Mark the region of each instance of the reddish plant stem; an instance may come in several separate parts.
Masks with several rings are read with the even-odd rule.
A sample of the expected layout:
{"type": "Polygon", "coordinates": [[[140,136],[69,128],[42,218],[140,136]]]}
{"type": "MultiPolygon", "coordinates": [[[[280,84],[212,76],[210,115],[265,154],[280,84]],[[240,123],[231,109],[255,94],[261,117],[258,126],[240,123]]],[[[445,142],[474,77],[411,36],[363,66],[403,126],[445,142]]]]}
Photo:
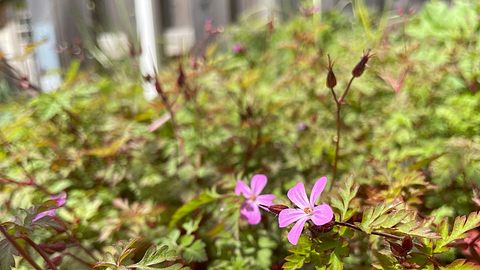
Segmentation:
{"type": "Polygon", "coordinates": [[[335,154],[333,168],[333,181],[337,180],[336,179],[337,173],[337,167],[340,151],[341,128],[341,105],[338,101],[336,104],[336,130],[335,149],[335,154]]]}
{"type": "Polygon", "coordinates": [[[4,177],[0,177],[0,183],[13,184],[17,185],[18,186],[30,186],[33,184],[29,181],[19,181],[4,177]]]}
{"type": "Polygon", "coordinates": [[[0,177],[0,183],[12,184],[20,186],[31,186],[36,188],[42,192],[48,195],[51,195],[51,193],[44,187],[36,183],[30,176],[28,181],[20,181],[5,177],[0,177]]]}
{"type": "Polygon", "coordinates": [[[35,242],[26,236],[22,236],[21,238],[25,240],[32,248],[36,250],[45,261],[47,263],[51,270],[58,270],[58,268],[56,266],[45,253],[35,242]]]}
{"type": "Polygon", "coordinates": [[[341,109],[345,99],[351,87],[353,81],[355,77],[353,76],[352,76],[347,85],[344,92],[340,98],[338,98],[335,92],[333,87],[330,88],[332,95],[336,105],[336,132],[335,149],[335,153],[333,165],[333,180],[335,181],[337,174],[338,161],[340,152],[341,130],[341,109]]]}
{"type": "Polygon", "coordinates": [[[355,77],[353,76],[352,76],[348,83],[346,88],[343,94],[339,100],[339,103],[343,104],[344,101],[351,87],[351,85],[355,77]]]}
{"type": "Polygon", "coordinates": [[[32,267],[37,270],[43,270],[28,253],[19,245],[16,241],[6,230],[1,224],[0,226],[0,231],[3,235],[5,238],[18,252],[32,267]]]}

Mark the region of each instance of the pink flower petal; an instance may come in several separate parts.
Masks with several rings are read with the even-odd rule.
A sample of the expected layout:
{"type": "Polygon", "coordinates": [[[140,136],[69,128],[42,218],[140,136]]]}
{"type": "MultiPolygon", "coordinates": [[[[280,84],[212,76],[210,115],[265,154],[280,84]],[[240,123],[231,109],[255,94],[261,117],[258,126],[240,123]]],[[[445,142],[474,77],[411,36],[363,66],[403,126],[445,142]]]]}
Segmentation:
{"type": "Polygon", "coordinates": [[[310,216],[311,219],[315,225],[323,225],[331,221],[333,217],[333,211],[331,207],[326,204],[322,204],[314,207],[314,212],[312,216],[310,216]]]}
{"type": "Polygon", "coordinates": [[[252,191],[256,196],[259,195],[266,185],[267,181],[267,177],[265,175],[259,174],[257,174],[253,176],[251,182],[251,187],[252,191]]]}
{"type": "Polygon", "coordinates": [[[308,207],[310,207],[308,199],[305,190],[304,183],[300,182],[293,187],[288,191],[287,195],[290,200],[297,206],[303,210],[304,209],[308,207]]]}
{"type": "Polygon", "coordinates": [[[273,204],[273,200],[275,199],[275,195],[271,194],[266,194],[262,195],[258,195],[256,201],[259,204],[266,205],[264,206],[269,206],[273,204]]]}
{"type": "Polygon", "coordinates": [[[288,208],[281,211],[279,215],[279,227],[283,228],[303,218],[307,218],[307,215],[303,210],[299,209],[288,208]]]}
{"type": "Polygon", "coordinates": [[[302,233],[304,226],[305,223],[308,218],[309,217],[305,217],[298,220],[298,221],[292,228],[288,234],[288,239],[291,244],[296,245],[302,233]]]}
{"type": "Polygon", "coordinates": [[[246,201],[246,202],[242,204],[240,211],[241,216],[245,219],[246,219],[248,223],[253,225],[256,224],[260,223],[261,219],[261,214],[259,209],[257,205],[253,203],[246,201]]]}
{"type": "Polygon", "coordinates": [[[324,176],[319,179],[316,182],[311,192],[310,199],[310,205],[313,206],[314,206],[316,201],[317,201],[321,194],[324,189],[327,182],[327,178],[324,176]]]}
{"type": "Polygon", "coordinates": [[[252,194],[251,188],[247,186],[242,180],[238,180],[235,188],[235,192],[237,195],[244,194],[242,195],[246,198],[249,198],[252,194]]]}
{"type": "Polygon", "coordinates": [[[56,209],[50,209],[52,210],[47,210],[39,213],[36,215],[32,221],[33,222],[35,222],[47,216],[54,217],[56,214],[56,209]]]}
{"type": "Polygon", "coordinates": [[[61,192],[60,194],[54,195],[50,197],[50,200],[52,200],[56,201],[56,206],[58,207],[63,206],[66,202],[67,194],[65,192],[61,192]]]}

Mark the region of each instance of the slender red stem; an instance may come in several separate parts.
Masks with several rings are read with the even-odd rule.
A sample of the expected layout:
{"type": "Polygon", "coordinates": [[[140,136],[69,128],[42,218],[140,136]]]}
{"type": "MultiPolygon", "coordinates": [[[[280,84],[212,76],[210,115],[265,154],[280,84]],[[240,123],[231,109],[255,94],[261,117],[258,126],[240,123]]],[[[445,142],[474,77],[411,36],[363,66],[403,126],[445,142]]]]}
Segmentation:
{"type": "Polygon", "coordinates": [[[58,268],[56,266],[45,253],[36,243],[29,238],[25,236],[20,238],[24,239],[33,249],[35,249],[36,250],[49,266],[51,270],[58,270],[58,268]]]}
{"type": "Polygon", "coordinates": [[[338,98],[333,88],[334,87],[330,88],[336,107],[336,116],[335,120],[336,124],[336,130],[335,149],[335,153],[333,165],[333,178],[335,182],[337,175],[338,162],[340,153],[341,131],[341,109],[345,99],[351,87],[353,81],[355,77],[352,76],[347,85],[344,92],[341,96],[342,97],[338,98]]]}
{"type": "Polygon", "coordinates": [[[19,245],[16,241],[7,231],[1,224],[0,226],[0,232],[2,233],[6,240],[10,242],[10,243],[18,252],[32,267],[37,270],[43,270],[28,253],[19,245]]]}
{"type": "Polygon", "coordinates": [[[352,76],[348,83],[346,88],[343,94],[339,100],[340,103],[343,103],[351,87],[351,85],[353,81],[355,78],[356,77],[352,76]]]}

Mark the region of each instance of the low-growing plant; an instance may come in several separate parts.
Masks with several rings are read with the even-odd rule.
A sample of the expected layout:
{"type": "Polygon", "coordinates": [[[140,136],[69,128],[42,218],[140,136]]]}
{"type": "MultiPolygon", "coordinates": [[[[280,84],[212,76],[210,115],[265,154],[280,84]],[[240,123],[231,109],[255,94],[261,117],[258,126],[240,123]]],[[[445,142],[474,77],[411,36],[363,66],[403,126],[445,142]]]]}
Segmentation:
{"type": "Polygon", "coordinates": [[[28,98],[22,96],[1,105],[0,124],[0,269],[279,269],[372,269],[478,269],[480,247],[479,178],[480,174],[478,66],[478,37],[480,5],[471,1],[457,1],[450,6],[438,1],[430,2],[417,14],[398,13],[378,22],[355,0],[356,15],[362,23],[334,12],[317,16],[315,9],[303,8],[303,15],[284,23],[273,20],[257,24],[249,19],[220,34],[209,21],[208,39],[218,38],[200,57],[176,60],[156,74],[139,74],[135,58],[119,62],[107,73],[81,72],[77,62],[65,73],[65,82],[57,91],[28,98]],[[144,100],[142,86],[145,82],[154,85],[159,97],[151,101],[144,100]]]}

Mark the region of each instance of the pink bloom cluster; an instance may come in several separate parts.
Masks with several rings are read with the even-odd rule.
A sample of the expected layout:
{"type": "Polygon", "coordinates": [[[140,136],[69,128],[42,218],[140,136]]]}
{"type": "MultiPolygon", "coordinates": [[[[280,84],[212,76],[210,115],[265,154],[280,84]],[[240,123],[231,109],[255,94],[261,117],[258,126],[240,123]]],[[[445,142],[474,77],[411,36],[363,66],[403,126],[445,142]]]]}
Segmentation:
{"type": "MultiPolygon", "coordinates": [[[[279,214],[279,225],[281,228],[286,227],[293,223],[295,223],[288,235],[288,239],[291,244],[296,245],[303,230],[304,226],[307,221],[311,221],[315,225],[319,226],[329,223],[333,218],[333,209],[327,204],[315,205],[324,189],[327,182],[327,177],[322,177],[315,182],[309,198],[307,196],[303,182],[298,183],[288,191],[287,196],[295,205],[298,208],[287,208],[282,210],[279,214]]],[[[257,174],[252,177],[251,186],[247,186],[243,181],[238,180],[235,190],[236,195],[243,195],[246,199],[243,203],[240,210],[241,216],[250,224],[258,224],[261,219],[260,207],[268,207],[273,205],[274,195],[270,194],[260,194],[266,185],[267,179],[266,175],[257,174]]]]}

